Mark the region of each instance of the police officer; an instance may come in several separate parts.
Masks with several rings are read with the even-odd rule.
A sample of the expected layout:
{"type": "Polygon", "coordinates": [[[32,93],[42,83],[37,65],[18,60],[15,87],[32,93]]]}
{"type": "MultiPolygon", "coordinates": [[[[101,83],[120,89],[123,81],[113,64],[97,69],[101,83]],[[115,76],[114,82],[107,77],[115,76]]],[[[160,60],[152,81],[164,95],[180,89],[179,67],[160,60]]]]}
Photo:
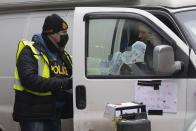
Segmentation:
{"type": "Polygon", "coordinates": [[[19,123],[22,131],[61,131],[61,125],[60,118],[69,118],[73,117],[72,95],[66,91],[72,88],[72,81],[71,77],[72,73],[72,64],[71,59],[68,53],[64,51],[64,49],[69,38],[67,33],[68,27],[67,23],[59,16],[55,14],[51,15],[46,17],[44,22],[43,29],[41,34],[35,34],[32,39],[32,41],[20,41],[18,47],[16,58],[15,81],[14,85],[15,95],[15,102],[14,106],[13,119],[19,123]]]}

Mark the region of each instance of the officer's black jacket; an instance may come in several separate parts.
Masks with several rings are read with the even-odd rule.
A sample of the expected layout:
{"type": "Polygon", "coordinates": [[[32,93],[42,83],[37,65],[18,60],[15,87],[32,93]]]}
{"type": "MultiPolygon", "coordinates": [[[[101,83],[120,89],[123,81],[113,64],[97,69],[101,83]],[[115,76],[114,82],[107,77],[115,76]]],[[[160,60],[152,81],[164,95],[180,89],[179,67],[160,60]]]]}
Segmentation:
{"type": "MultiPolygon", "coordinates": [[[[46,119],[55,119],[57,115],[57,114],[61,113],[61,118],[69,118],[73,117],[73,111],[72,94],[63,91],[59,89],[61,85],[64,78],[59,77],[55,76],[50,71],[50,78],[44,78],[38,75],[38,64],[36,59],[34,58],[33,53],[29,47],[24,47],[20,54],[20,55],[17,62],[17,68],[21,83],[24,87],[30,90],[38,92],[43,92],[52,91],[52,95],[46,96],[38,96],[28,93],[24,91],[16,91],[15,96],[15,102],[14,107],[13,118],[15,121],[28,120],[33,120],[37,119],[41,120],[46,119]],[[64,107],[56,109],[56,100],[60,98],[62,102],[63,100],[65,103],[64,107]]],[[[71,69],[71,65],[69,65],[68,66],[68,62],[63,62],[63,60],[59,57],[58,56],[56,62],[61,65],[61,64],[66,63],[67,65],[65,65],[69,71],[68,71],[70,76],[72,72],[71,69]]],[[[37,41],[34,45],[35,48],[43,52],[45,52],[44,48],[37,41]]],[[[71,87],[67,87],[68,90],[71,87]]],[[[63,57],[66,58],[66,56],[63,57]]],[[[51,63],[53,62],[48,62],[51,63]]]]}

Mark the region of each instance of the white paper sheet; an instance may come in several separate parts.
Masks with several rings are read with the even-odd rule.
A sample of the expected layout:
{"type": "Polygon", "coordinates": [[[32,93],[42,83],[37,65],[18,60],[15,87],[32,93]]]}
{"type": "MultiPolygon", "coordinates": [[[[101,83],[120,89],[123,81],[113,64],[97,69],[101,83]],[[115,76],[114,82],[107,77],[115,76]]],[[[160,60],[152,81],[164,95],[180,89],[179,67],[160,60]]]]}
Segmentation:
{"type": "Polygon", "coordinates": [[[132,46],[132,50],[130,51],[126,51],[122,53],[122,59],[123,63],[128,64],[132,64],[138,62],[144,62],[144,56],[146,48],[146,46],[143,42],[139,41],[136,41],[132,46]]]}
{"type": "Polygon", "coordinates": [[[135,101],[138,102],[144,102],[142,103],[146,105],[147,110],[151,109],[152,110],[163,110],[163,112],[167,112],[176,113],[177,111],[177,84],[175,83],[170,83],[162,82],[160,86],[159,85],[159,90],[154,90],[154,87],[148,86],[143,86],[137,85],[137,83],[136,81],[135,88],[135,101]]]}

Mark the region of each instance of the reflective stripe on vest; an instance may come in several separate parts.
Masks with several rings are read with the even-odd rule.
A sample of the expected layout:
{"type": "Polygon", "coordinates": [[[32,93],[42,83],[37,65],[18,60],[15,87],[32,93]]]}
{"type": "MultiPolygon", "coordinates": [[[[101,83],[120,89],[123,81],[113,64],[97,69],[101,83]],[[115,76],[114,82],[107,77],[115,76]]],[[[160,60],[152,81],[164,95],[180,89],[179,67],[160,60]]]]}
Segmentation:
{"type": "MultiPolygon", "coordinates": [[[[48,67],[49,63],[49,62],[45,54],[41,52],[41,55],[40,53],[37,49],[33,47],[32,42],[24,41],[20,41],[19,46],[18,44],[18,49],[16,57],[16,63],[17,63],[18,58],[22,50],[25,46],[29,46],[34,54],[34,56],[38,63],[38,75],[39,75],[45,78],[49,78],[50,74],[48,73],[50,73],[49,66],[48,67]]],[[[17,66],[15,69],[15,74],[14,89],[20,91],[25,91],[32,94],[36,95],[41,96],[51,95],[52,93],[51,91],[43,93],[39,93],[39,92],[32,91],[23,87],[20,81],[18,73],[17,66]]]]}
{"type": "Polygon", "coordinates": [[[72,63],[67,52],[65,50],[64,53],[66,56],[68,60],[72,67],[72,63]]]}

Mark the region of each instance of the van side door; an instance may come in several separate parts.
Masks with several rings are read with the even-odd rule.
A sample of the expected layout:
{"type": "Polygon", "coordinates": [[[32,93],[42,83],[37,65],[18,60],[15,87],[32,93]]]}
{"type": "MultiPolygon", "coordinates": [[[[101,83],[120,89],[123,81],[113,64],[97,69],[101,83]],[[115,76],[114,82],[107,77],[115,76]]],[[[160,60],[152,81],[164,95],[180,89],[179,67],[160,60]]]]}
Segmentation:
{"type": "MultiPolygon", "coordinates": [[[[155,17],[146,11],[128,8],[97,8],[89,7],[87,8],[76,8],[74,15],[73,49],[73,78],[74,113],[74,131],[104,131],[114,130],[115,125],[112,121],[107,119],[103,116],[106,104],[111,103],[116,104],[124,102],[137,101],[136,91],[138,83],[150,83],[152,86],[157,80],[161,85],[174,83],[176,86],[176,97],[172,104],[175,109],[175,112],[168,111],[166,106],[162,106],[163,111],[163,115],[147,115],[151,122],[152,131],[162,131],[169,130],[178,131],[183,128],[186,111],[186,102],[187,74],[189,58],[189,51],[188,46],[181,41],[173,32],[155,17]]],[[[161,98],[158,101],[163,105],[168,102],[161,98]]],[[[151,99],[150,95],[145,99],[151,99]]],[[[164,97],[168,97],[166,93],[164,97]]]]}

